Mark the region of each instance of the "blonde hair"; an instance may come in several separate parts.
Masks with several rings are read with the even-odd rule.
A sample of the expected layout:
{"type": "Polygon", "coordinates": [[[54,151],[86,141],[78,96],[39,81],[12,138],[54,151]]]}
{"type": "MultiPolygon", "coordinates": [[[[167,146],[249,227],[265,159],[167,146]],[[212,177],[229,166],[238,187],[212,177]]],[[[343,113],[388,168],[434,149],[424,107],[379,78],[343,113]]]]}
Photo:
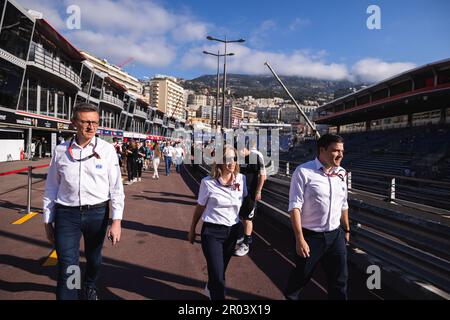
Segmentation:
{"type": "MultiPolygon", "coordinates": [[[[223,157],[221,165],[215,162],[213,163],[210,175],[213,179],[215,179],[219,178],[222,174],[222,166],[226,166],[226,161],[225,163],[226,158],[225,156],[227,151],[232,150],[234,153],[236,158],[238,155],[237,150],[230,145],[225,145],[223,148],[223,157]]],[[[240,168],[238,163],[236,160],[235,169],[233,173],[235,177],[239,174],[240,170],[240,168]]]]}

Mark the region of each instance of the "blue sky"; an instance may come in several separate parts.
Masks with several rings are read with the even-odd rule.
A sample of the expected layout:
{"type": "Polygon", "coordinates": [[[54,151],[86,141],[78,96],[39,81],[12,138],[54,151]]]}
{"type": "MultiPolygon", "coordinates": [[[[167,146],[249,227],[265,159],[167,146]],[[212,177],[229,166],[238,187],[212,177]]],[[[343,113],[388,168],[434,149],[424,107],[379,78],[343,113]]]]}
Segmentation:
{"type": "Polygon", "coordinates": [[[78,48],[117,64],[132,56],[134,60],[125,67],[126,71],[139,78],[161,73],[189,79],[205,74],[216,73],[217,59],[202,54],[203,49],[214,52],[223,49],[223,45],[205,39],[206,35],[231,39],[245,38],[245,44],[231,44],[228,50],[237,54],[228,60],[229,72],[248,74],[267,74],[269,70],[262,64],[268,60],[279,74],[306,76],[334,80],[344,79],[374,82],[414,67],[450,57],[450,42],[448,34],[450,20],[447,15],[450,11],[450,1],[442,0],[427,1],[423,0],[367,1],[356,0],[336,1],[309,1],[293,0],[263,1],[245,0],[213,1],[193,0],[189,1],[173,0],[16,0],[24,6],[43,12],[45,17],[78,48]],[[81,30],[68,30],[66,8],[73,3],[81,8],[81,30]],[[369,30],[365,24],[370,15],[366,11],[369,5],[379,5],[381,12],[381,30],[369,30]]]}

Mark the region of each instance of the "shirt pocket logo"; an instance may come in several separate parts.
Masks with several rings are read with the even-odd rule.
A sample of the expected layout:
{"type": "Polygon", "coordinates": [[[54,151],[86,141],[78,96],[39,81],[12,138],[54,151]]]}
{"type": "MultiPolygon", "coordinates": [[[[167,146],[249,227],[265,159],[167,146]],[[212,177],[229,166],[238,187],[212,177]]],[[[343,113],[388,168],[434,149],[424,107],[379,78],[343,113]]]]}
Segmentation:
{"type": "Polygon", "coordinates": [[[96,167],[96,169],[102,169],[103,168],[102,164],[97,164],[96,167]]]}

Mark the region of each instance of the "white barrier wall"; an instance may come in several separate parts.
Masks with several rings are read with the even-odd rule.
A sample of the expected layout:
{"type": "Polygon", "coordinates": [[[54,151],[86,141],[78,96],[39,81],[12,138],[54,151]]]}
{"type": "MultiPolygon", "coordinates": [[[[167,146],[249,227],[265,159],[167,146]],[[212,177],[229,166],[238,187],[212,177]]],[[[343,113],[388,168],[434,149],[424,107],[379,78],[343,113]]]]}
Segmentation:
{"type": "Polygon", "coordinates": [[[20,160],[20,154],[21,150],[24,150],[24,140],[22,139],[6,140],[0,139],[0,162],[11,161],[15,161],[20,160]]]}

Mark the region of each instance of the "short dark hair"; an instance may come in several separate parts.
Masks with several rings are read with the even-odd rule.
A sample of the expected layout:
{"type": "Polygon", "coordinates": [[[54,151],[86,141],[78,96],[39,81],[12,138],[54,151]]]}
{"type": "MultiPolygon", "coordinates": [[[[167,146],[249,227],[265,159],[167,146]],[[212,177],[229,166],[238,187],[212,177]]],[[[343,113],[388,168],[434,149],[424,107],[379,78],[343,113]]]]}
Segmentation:
{"type": "Polygon", "coordinates": [[[321,147],[325,149],[326,149],[333,143],[344,143],[344,139],[341,136],[333,134],[323,134],[325,135],[321,136],[317,142],[317,150],[318,156],[320,153],[320,149],[321,147]]]}
{"type": "Polygon", "coordinates": [[[94,112],[99,113],[99,108],[96,106],[92,104],[88,103],[78,103],[80,104],[75,105],[73,109],[72,116],[71,120],[76,120],[78,116],[78,113],[83,112],[94,112]]]}

